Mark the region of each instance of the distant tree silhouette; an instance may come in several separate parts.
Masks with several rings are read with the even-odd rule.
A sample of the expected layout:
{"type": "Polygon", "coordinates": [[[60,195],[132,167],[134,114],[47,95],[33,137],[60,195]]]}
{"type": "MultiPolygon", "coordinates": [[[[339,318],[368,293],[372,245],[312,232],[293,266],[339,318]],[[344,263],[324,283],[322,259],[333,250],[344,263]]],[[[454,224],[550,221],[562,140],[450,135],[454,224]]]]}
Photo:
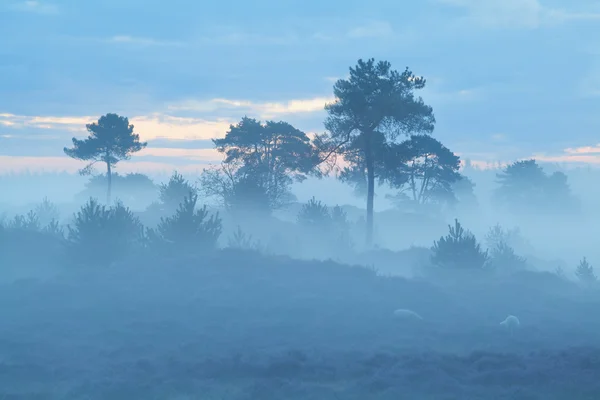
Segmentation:
{"type": "Polygon", "coordinates": [[[320,229],[328,229],[331,227],[332,221],[331,215],[327,206],[313,197],[306,203],[302,205],[297,217],[297,222],[304,227],[320,229]]]}
{"type": "Polygon", "coordinates": [[[472,233],[466,232],[457,219],[454,226],[449,225],[449,234],[433,243],[431,260],[433,264],[444,268],[453,269],[480,270],[484,268],[488,261],[488,252],[483,250],[472,233]]]}
{"type": "Polygon", "coordinates": [[[346,252],[350,251],[352,247],[350,235],[350,225],[347,219],[347,214],[341,207],[337,205],[330,209],[323,203],[312,197],[307,203],[303,204],[297,216],[297,224],[304,229],[306,234],[321,245],[325,244],[330,250],[338,250],[346,252]]]}
{"type": "MultiPolygon", "coordinates": [[[[124,175],[112,172],[111,180],[112,194],[129,204],[134,203],[145,203],[156,198],[157,188],[152,179],[145,174],[137,173],[131,173],[124,175]]],[[[97,198],[103,193],[105,193],[108,182],[107,176],[103,174],[93,175],[86,184],[85,190],[78,194],[79,198],[84,197],[87,201],[90,197],[97,198]]]]}
{"type": "Polygon", "coordinates": [[[366,239],[367,246],[372,245],[373,233],[373,210],[377,171],[381,169],[391,144],[402,134],[433,132],[435,121],[432,108],[424,103],[422,99],[414,97],[414,91],[424,88],[426,81],[421,77],[415,76],[407,67],[402,73],[392,70],[390,62],[385,61],[375,62],[374,58],[364,61],[360,59],[355,67],[350,67],[350,79],[341,79],[336,82],[333,89],[336,100],[325,106],[328,114],[325,124],[328,133],[315,137],[322,154],[322,160],[335,159],[335,155],[341,155],[346,163],[350,164],[349,168],[355,175],[359,173],[365,177],[367,198],[366,239]]]}
{"type": "MultiPolygon", "coordinates": [[[[242,163],[238,161],[233,161],[229,163],[223,163],[217,167],[209,168],[204,170],[200,178],[199,192],[205,197],[216,199],[219,205],[239,217],[250,215],[260,217],[264,217],[270,214],[272,210],[278,208],[277,202],[273,203],[273,198],[269,195],[268,191],[255,176],[240,167],[242,163]]],[[[280,200],[285,197],[289,200],[291,196],[284,195],[280,200]]]]}
{"type": "Polygon", "coordinates": [[[189,197],[190,193],[196,193],[197,191],[196,187],[192,185],[189,181],[176,171],[175,170],[168,182],[159,185],[159,199],[162,205],[170,212],[174,212],[184,200],[187,197],[189,197]]]}
{"type": "Polygon", "coordinates": [[[67,225],[68,231],[67,238],[70,244],[70,255],[76,263],[84,264],[107,265],[124,257],[141,248],[144,242],[143,227],[140,221],[129,209],[119,202],[111,207],[99,204],[97,200],[91,198],[75,215],[72,224],[67,225]]]}
{"type": "Polygon", "coordinates": [[[159,246],[168,251],[175,251],[179,253],[183,252],[188,254],[202,252],[215,249],[217,246],[217,242],[222,232],[222,222],[218,214],[214,214],[209,217],[209,213],[206,206],[196,210],[198,195],[192,191],[190,191],[178,208],[173,216],[162,218],[156,229],[148,229],[148,236],[149,240],[153,246],[159,246]]]}
{"type": "Polygon", "coordinates": [[[497,174],[497,181],[499,185],[495,192],[495,200],[497,204],[508,207],[512,211],[518,213],[524,212],[529,213],[535,212],[568,213],[576,210],[577,203],[570,191],[565,173],[557,172],[548,176],[534,159],[523,161],[519,161],[507,166],[501,173],[497,174]]]}
{"type": "Polygon", "coordinates": [[[38,219],[39,219],[40,225],[45,226],[59,220],[60,216],[60,212],[58,208],[54,203],[50,202],[48,198],[44,197],[43,201],[39,204],[35,208],[34,212],[38,219]]]}
{"type": "Polygon", "coordinates": [[[268,199],[269,209],[277,209],[294,199],[289,188],[294,181],[303,181],[310,174],[317,173],[318,155],[306,134],[286,122],[267,121],[263,123],[255,119],[244,117],[238,124],[232,125],[224,138],[213,140],[217,150],[225,155],[224,166],[206,170],[201,186],[207,187],[216,186],[215,191],[221,194],[222,201],[230,203],[232,196],[238,201],[239,197],[237,192],[241,191],[252,196],[259,195],[268,199]]]}
{"type": "Polygon", "coordinates": [[[148,145],[144,142],[140,142],[139,135],[133,132],[134,126],[130,124],[128,118],[120,116],[116,114],[109,113],[99,118],[97,122],[85,125],[90,135],[84,140],[72,138],[73,148],[64,148],[65,154],[75,159],[92,162],[79,172],[83,174],[90,174],[93,166],[96,162],[102,162],[106,164],[107,172],[107,204],[110,204],[111,198],[112,169],[119,161],[129,159],[131,154],[139,151],[148,145]]]}
{"type": "Polygon", "coordinates": [[[597,281],[597,278],[594,272],[594,270],[585,257],[580,261],[580,262],[576,269],[576,276],[583,282],[588,283],[597,281]]]}

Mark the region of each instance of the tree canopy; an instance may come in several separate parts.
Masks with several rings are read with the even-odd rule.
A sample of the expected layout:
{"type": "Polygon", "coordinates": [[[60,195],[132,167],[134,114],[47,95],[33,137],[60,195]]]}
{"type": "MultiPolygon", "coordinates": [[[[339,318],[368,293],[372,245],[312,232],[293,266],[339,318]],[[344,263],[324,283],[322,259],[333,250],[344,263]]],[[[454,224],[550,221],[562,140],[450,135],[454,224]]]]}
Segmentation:
{"type": "Polygon", "coordinates": [[[564,173],[557,171],[549,175],[545,173],[543,169],[534,159],[513,162],[496,175],[499,186],[495,192],[495,198],[496,203],[509,209],[514,212],[519,213],[523,212],[530,213],[548,212],[553,213],[570,213],[578,209],[576,200],[571,193],[567,178],[564,173]]]}
{"type": "Polygon", "coordinates": [[[86,174],[90,173],[93,166],[96,162],[102,162],[106,164],[108,185],[107,192],[107,202],[110,202],[111,196],[111,169],[116,166],[119,161],[129,159],[132,154],[141,150],[147,146],[147,142],[141,142],[138,134],[134,133],[134,126],[130,124],[128,118],[115,114],[109,113],[100,117],[98,121],[85,126],[90,135],[84,140],[72,138],[73,148],[64,148],[65,154],[72,158],[84,161],[91,161],[85,168],[81,170],[81,173],[86,174]]]}
{"type": "Polygon", "coordinates": [[[213,140],[217,150],[226,156],[221,166],[205,170],[201,182],[202,190],[213,196],[219,197],[224,206],[230,208],[236,206],[250,206],[249,199],[254,198],[259,202],[267,202],[268,209],[277,209],[293,199],[290,188],[294,181],[300,182],[306,179],[309,174],[318,174],[318,154],[307,135],[286,122],[267,121],[263,123],[253,118],[244,117],[238,124],[232,125],[224,138],[213,140]]]}
{"type": "Polygon", "coordinates": [[[337,80],[334,87],[335,102],[325,105],[328,116],[325,122],[327,133],[318,137],[317,140],[325,159],[340,154],[350,170],[355,174],[361,173],[366,177],[367,205],[367,218],[366,241],[368,246],[372,243],[373,231],[373,213],[376,173],[378,169],[385,169],[385,161],[390,153],[390,147],[400,135],[420,133],[430,133],[434,130],[435,119],[432,108],[424,103],[421,97],[415,97],[414,91],[425,88],[426,79],[413,74],[407,67],[402,73],[392,69],[390,62],[371,59],[365,61],[360,59],[355,67],[350,67],[350,78],[337,80]]]}

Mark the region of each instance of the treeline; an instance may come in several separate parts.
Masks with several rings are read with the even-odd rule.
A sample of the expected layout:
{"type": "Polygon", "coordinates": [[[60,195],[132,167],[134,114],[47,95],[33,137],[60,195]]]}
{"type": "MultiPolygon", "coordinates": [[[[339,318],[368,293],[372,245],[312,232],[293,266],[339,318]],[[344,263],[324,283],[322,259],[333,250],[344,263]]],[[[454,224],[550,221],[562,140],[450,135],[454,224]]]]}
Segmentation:
{"type": "MultiPolygon", "coordinates": [[[[414,93],[425,87],[427,81],[407,68],[403,71],[393,70],[389,61],[361,60],[349,70],[349,78],[337,80],[333,88],[335,101],[324,106],[328,116],[324,123],[325,133],[310,136],[285,121],[262,121],[246,117],[229,129],[224,138],[213,140],[215,148],[225,157],[219,166],[203,170],[199,188],[204,197],[215,199],[226,210],[244,209],[248,213],[267,214],[285,206],[293,200],[291,185],[311,177],[320,177],[334,172],[339,179],[354,186],[357,192],[366,198],[365,242],[369,247],[373,241],[375,185],[387,185],[398,191],[393,200],[403,208],[421,209],[425,206],[454,207],[458,201],[473,202],[473,183],[460,173],[460,158],[431,135],[436,122],[432,107],[414,93]]],[[[116,114],[106,114],[96,122],[86,125],[90,137],[83,140],[73,138],[72,147],[63,149],[68,156],[88,162],[82,173],[91,173],[96,162],[106,165],[107,204],[111,203],[112,171],[118,163],[146,147],[127,118],[116,114]]],[[[553,211],[575,208],[564,174],[556,173],[548,177],[532,159],[518,162],[507,168],[501,177],[502,185],[497,197],[516,210],[529,209],[553,211]]]]}
{"type": "MultiPolygon", "coordinates": [[[[314,198],[302,205],[293,224],[286,225],[284,230],[292,246],[281,249],[281,243],[262,243],[239,226],[223,239],[223,219],[219,212],[210,212],[206,206],[198,206],[198,196],[193,186],[176,172],[169,182],[160,186],[159,201],[153,206],[164,214],[155,226],[145,226],[139,217],[119,200],[112,206],[107,206],[92,198],[75,213],[69,223],[62,225],[57,207],[46,199],[42,203],[25,215],[18,215],[0,222],[0,261],[7,265],[30,265],[37,264],[105,267],[115,263],[127,263],[134,260],[183,259],[191,257],[200,260],[225,248],[272,254],[299,256],[305,251],[318,258],[332,258],[351,264],[361,256],[354,243],[356,233],[364,231],[364,226],[351,222],[340,206],[328,207],[314,198]],[[296,247],[301,252],[293,255],[291,247],[296,247]]],[[[448,234],[434,241],[429,249],[410,248],[406,252],[424,252],[428,255],[421,267],[423,274],[440,274],[464,271],[495,275],[509,274],[530,269],[527,259],[514,250],[526,248],[527,244],[518,229],[507,230],[498,225],[490,228],[482,243],[456,219],[454,224],[448,227],[448,234]]],[[[589,283],[597,280],[593,267],[584,258],[576,269],[578,279],[589,283]]],[[[261,216],[253,223],[273,224],[261,216]]],[[[557,275],[564,276],[564,271],[556,270],[557,275]]],[[[280,230],[273,232],[278,236],[284,233],[280,230]]],[[[398,264],[406,261],[398,257],[398,264]]]]}

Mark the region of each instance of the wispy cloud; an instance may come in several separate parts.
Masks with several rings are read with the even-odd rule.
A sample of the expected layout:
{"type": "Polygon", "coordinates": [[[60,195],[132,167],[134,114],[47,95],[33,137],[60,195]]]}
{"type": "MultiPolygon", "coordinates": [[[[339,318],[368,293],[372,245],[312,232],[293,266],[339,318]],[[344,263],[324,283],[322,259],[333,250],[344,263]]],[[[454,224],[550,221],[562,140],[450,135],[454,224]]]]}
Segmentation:
{"type": "Polygon", "coordinates": [[[350,38],[375,38],[388,37],[393,35],[394,31],[390,23],[385,21],[372,21],[366,24],[356,27],[348,31],[347,36],[350,38]]]}
{"type": "Polygon", "coordinates": [[[487,28],[521,28],[534,29],[543,26],[554,25],[572,21],[591,20],[600,20],[600,13],[594,11],[578,10],[578,11],[559,8],[546,7],[538,0],[436,0],[436,2],[464,9],[466,13],[466,18],[472,22],[487,28]]]}
{"type": "MultiPolygon", "coordinates": [[[[44,173],[59,172],[77,173],[83,166],[81,162],[66,157],[48,157],[0,156],[0,174],[32,172],[40,172],[44,173]]],[[[135,173],[137,172],[146,173],[171,174],[175,166],[170,162],[136,161],[135,157],[130,161],[119,163],[116,170],[120,173],[135,173]]],[[[188,163],[178,163],[176,169],[180,172],[197,173],[211,164],[197,161],[191,161],[188,163]]]]}
{"type": "MultiPolygon", "coordinates": [[[[152,115],[130,117],[129,119],[143,140],[148,140],[165,138],[170,139],[208,139],[223,136],[233,121],[219,119],[215,120],[207,120],[199,118],[190,118],[171,116],[157,113],[152,115]]],[[[28,116],[9,114],[0,114],[0,125],[13,129],[11,133],[15,134],[23,130],[29,135],[32,129],[40,129],[47,130],[53,133],[67,131],[68,135],[81,136],[86,134],[85,124],[97,121],[99,116],[70,117],[48,116],[28,116]]]]}
{"type": "Polygon", "coordinates": [[[184,46],[184,43],[176,41],[169,41],[159,40],[151,38],[131,36],[127,35],[118,35],[112,37],[108,39],[108,42],[120,44],[126,44],[140,46],[159,46],[176,47],[180,47],[184,46]]]}
{"type": "Polygon", "coordinates": [[[323,111],[325,104],[334,100],[334,97],[314,97],[316,98],[291,100],[284,102],[254,102],[246,100],[234,100],[217,98],[206,101],[191,100],[187,100],[169,105],[167,110],[174,111],[193,111],[207,113],[225,109],[234,110],[235,108],[237,114],[244,112],[263,118],[273,118],[285,115],[310,113],[323,111]]]}
{"type": "Polygon", "coordinates": [[[27,1],[23,1],[17,2],[12,4],[11,8],[16,11],[33,13],[40,14],[59,14],[59,9],[57,5],[39,1],[29,0],[27,1]]]}
{"type": "Polygon", "coordinates": [[[562,153],[556,154],[538,153],[534,154],[534,158],[540,161],[562,163],[591,164],[595,165],[600,163],[600,143],[593,146],[585,146],[565,148],[562,153]]]}

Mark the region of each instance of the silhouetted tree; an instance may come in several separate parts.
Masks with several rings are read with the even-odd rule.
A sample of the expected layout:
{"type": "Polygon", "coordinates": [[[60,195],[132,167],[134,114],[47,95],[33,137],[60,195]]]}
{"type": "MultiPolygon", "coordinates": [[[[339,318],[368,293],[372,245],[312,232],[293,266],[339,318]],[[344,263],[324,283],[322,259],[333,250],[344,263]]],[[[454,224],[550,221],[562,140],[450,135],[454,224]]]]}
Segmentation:
{"type": "Polygon", "coordinates": [[[112,207],[101,205],[95,199],[91,199],[75,214],[73,223],[68,225],[68,233],[67,238],[70,244],[72,258],[76,263],[106,265],[122,258],[141,248],[144,242],[143,227],[140,221],[129,209],[119,202],[112,207]]]}
{"type": "Polygon", "coordinates": [[[317,201],[314,196],[305,204],[303,204],[298,214],[297,219],[298,224],[311,229],[315,228],[318,229],[330,229],[332,221],[328,207],[320,201],[317,201]]]}
{"type": "Polygon", "coordinates": [[[336,154],[340,154],[355,172],[360,169],[366,178],[367,196],[366,242],[369,247],[372,243],[373,233],[373,214],[376,174],[384,161],[390,145],[400,134],[429,133],[433,131],[435,122],[432,108],[424,103],[422,99],[414,97],[414,91],[425,87],[425,78],[415,76],[407,67],[402,73],[391,69],[391,64],[385,61],[375,62],[374,58],[366,61],[361,60],[350,71],[350,79],[339,79],[334,86],[335,102],[326,105],[328,116],[325,123],[328,134],[317,136],[316,142],[324,155],[322,161],[336,154]]]}
{"type": "Polygon", "coordinates": [[[432,256],[431,260],[434,265],[440,266],[445,268],[474,270],[478,270],[484,268],[488,261],[488,252],[482,250],[480,245],[472,233],[466,232],[457,219],[454,226],[449,225],[449,234],[435,242],[432,248],[432,256]]]}
{"type": "Polygon", "coordinates": [[[99,118],[97,122],[85,125],[90,135],[84,140],[72,138],[73,148],[64,148],[65,154],[75,159],[92,162],[79,172],[83,174],[90,174],[93,166],[97,162],[102,162],[106,164],[108,185],[107,190],[107,203],[111,202],[111,189],[112,169],[119,161],[129,159],[131,154],[139,151],[147,146],[147,143],[139,141],[139,135],[133,132],[134,126],[130,124],[128,118],[120,116],[116,114],[109,113],[99,118]]]}
{"type": "Polygon", "coordinates": [[[581,281],[586,283],[595,282],[597,278],[594,272],[594,270],[585,257],[580,261],[580,262],[576,269],[576,275],[581,281]]]}
{"type": "Polygon", "coordinates": [[[43,201],[39,204],[35,208],[34,212],[38,219],[41,226],[46,226],[54,221],[58,221],[60,217],[60,213],[58,207],[53,203],[49,201],[47,197],[44,197],[43,201]]]}
{"type": "Polygon", "coordinates": [[[189,197],[190,193],[196,193],[198,189],[194,186],[180,174],[175,170],[168,182],[159,185],[159,199],[163,206],[170,212],[175,211],[184,200],[187,197],[189,197]]]}
{"type": "MultiPolygon", "coordinates": [[[[223,163],[219,166],[204,170],[200,178],[199,192],[205,197],[210,198],[215,198],[220,206],[239,217],[243,215],[251,215],[261,217],[268,215],[274,209],[279,207],[276,201],[275,205],[266,188],[250,173],[246,170],[240,168],[241,162],[237,161],[233,161],[229,163],[223,163]]],[[[285,197],[290,200],[291,196],[286,195],[279,198],[280,201],[285,197]]]]}
{"type": "Polygon", "coordinates": [[[453,184],[461,179],[460,170],[460,158],[452,152],[436,139],[426,135],[412,135],[410,139],[398,144],[392,144],[387,154],[380,177],[382,182],[387,180],[393,187],[400,189],[399,193],[395,196],[395,200],[403,203],[407,202],[418,207],[432,203],[442,203],[453,204],[457,201],[453,191],[453,184]]]}
{"type": "Polygon", "coordinates": [[[560,172],[548,176],[535,160],[517,161],[507,166],[497,177],[499,186],[495,192],[495,200],[498,204],[506,206],[515,212],[569,212],[576,210],[576,202],[571,194],[566,175],[560,172]]]}
{"type": "MultiPolygon", "coordinates": [[[[120,199],[124,201],[128,204],[135,203],[148,203],[156,198],[157,188],[152,179],[145,174],[137,173],[131,173],[124,175],[112,172],[111,180],[112,196],[120,199]]],[[[93,198],[98,198],[106,189],[108,182],[107,176],[102,174],[92,176],[86,184],[86,188],[77,197],[86,199],[93,198]]]]}
{"type": "Polygon", "coordinates": [[[244,117],[238,124],[232,125],[224,138],[213,140],[217,150],[225,155],[223,163],[228,166],[224,168],[213,168],[206,171],[201,186],[217,186],[216,192],[221,193],[223,201],[228,202],[233,195],[237,200],[236,191],[243,190],[245,194],[256,194],[265,195],[268,200],[270,209],[275,209],[287,204],[293,197],[289,188],[294,181],[303,181],[310,173],[317,173],[318,155],[306,134],[286,122],[268,121],[264,124],[255,119],[244,117]],[[218,188],[224,184],[225,188],[218,188]]]}
{"type": "Polygon", "coordinates": [[[210,216],[206,206],[196,210],[198,195],[191,190],[179,206],[174,215],[166,218],[162,218],[156,229],[148,229],[148,237],[152,245],[157,245],[168,250],[173,250],[178,252],[195,253],[202,252],[215,249],[219,238],[222,232],[222,222],[217,213],[210,216]]]}

